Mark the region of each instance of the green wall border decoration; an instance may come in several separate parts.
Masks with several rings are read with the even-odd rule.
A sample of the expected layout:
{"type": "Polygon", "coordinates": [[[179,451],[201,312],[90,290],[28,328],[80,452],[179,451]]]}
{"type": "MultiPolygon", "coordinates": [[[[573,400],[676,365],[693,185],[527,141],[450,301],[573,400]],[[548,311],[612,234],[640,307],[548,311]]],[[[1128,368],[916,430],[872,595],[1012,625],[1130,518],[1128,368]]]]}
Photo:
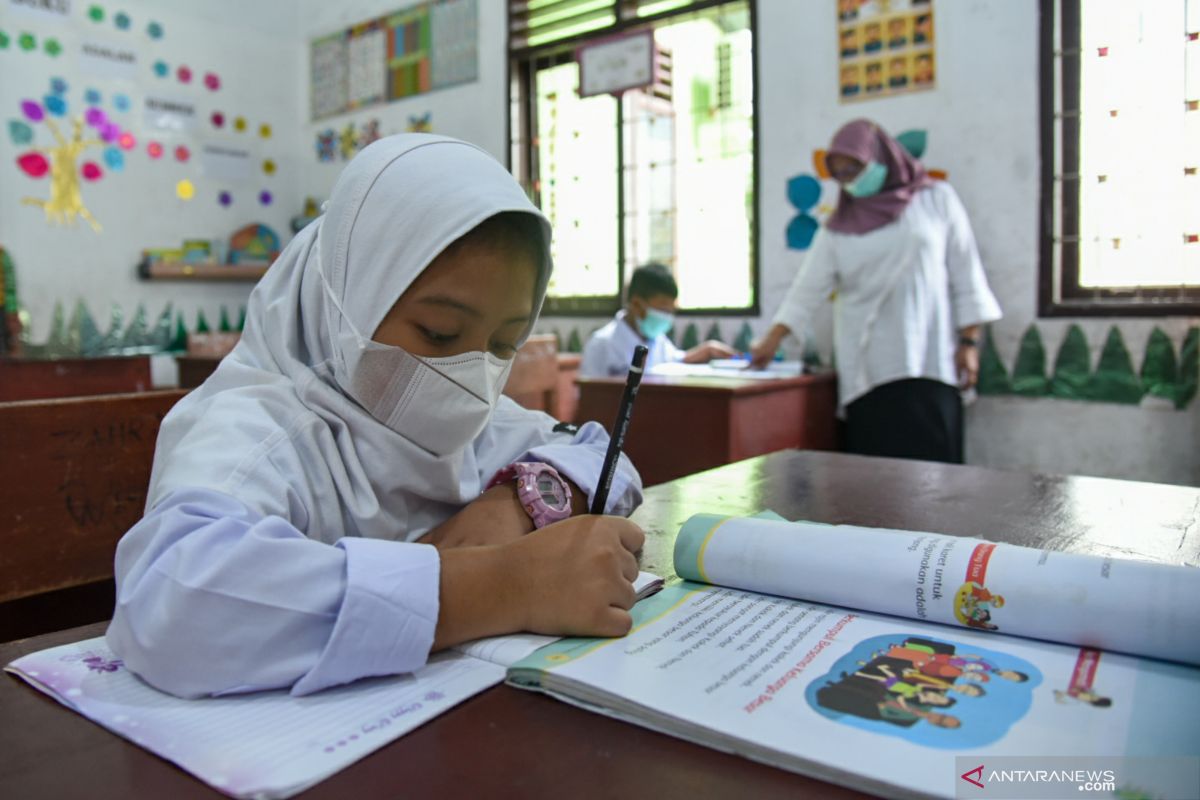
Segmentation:
{"type": "Polygon", "coordinates": [[[1046,353],[1038,327],[1032,323],[1023,335],[1010,379],[994,342],[991,326],[986,327],[980,358],[979,394],[988,396],[1013,395],[1136,405],[1149,395],[1170,402],[1178,409],[1184,409],[1195,399],[1200,381],[1200,326],[1190,326],[1177,353],[1170,338],[1161,328],[1155,327],[1148,338],[1140,371],[1135,371],[1132,358],[1120,330],[1115,325],[1109,329],[1095,370],[1090,368],[1090,351],[1085,333],[1078,324],[1069,327],[1056,354],[1052,376],[1046,378],[1046,353]]]}

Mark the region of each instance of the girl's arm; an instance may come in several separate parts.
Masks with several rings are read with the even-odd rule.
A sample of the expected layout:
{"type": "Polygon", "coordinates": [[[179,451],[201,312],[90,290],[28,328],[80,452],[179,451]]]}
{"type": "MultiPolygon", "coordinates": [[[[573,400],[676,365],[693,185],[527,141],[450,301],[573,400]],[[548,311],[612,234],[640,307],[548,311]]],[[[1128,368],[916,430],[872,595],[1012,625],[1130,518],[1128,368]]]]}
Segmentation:
{"type": "Polygon", "coordinates": [[[624,519],[586,516],[566,520],[509,544],[448,550],[442,553],[430,545],[351,537],[330,545],[308,538],[281,517],[257,515],[231,496],[207,489],[184,489],[165,498],[122,538],[116,557],[117,603],[107,635],[109,645],[143,680],[173,695],[195,697],[289,687],[298,696],[365,677],[411,672],[426,664],[430,651],[475,638],[527,630],[550,634],[612,636],[628,631],[637,566],[633,553],[642,546],[642,531],[624,519]]]}

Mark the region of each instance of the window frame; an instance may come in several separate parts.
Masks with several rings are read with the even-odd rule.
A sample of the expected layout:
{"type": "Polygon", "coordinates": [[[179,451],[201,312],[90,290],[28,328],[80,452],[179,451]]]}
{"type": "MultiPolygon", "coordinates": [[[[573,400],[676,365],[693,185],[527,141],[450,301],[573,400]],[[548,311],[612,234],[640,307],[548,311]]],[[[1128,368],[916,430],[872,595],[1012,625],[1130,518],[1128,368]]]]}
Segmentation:
{"type": "Polygon", "coordinates": [[[1039,0],[1040,139],[1041,171],[1040,175],[1038,317],[1120,316],[1125,317],[1200,316],[1200,287],[1084,287],[1079,284],[1079,170],[1081,58],[1081,0],[1039,0]],[[1061,174],[1055,172],[1060,126],[1062,155],[1061,174]],[[1055,208],[1056,184],[1062,189],[1061,207],[1055,208]],[[1061,221],[1061,236],[1055,237],[1055,221],[1061,221]],[[1055,105],[1060,89],[1062,93],[1062,112],[1055,105]],[[1055,42],[1056,22],[1059,28],[1061,41],[1055,42]]]}
{"type": "MultiPolygon", "coordinates": [[[[574,61],[576,49],[585,42],[658,27],[660,23],[676,18],[682,18],[737,2],[746,2],[754,51],[751,65],[753,114],[751,120],[753,180],[752,193],[754,211],[751,222],[750,275],[752,291],[751,304],[737,308],[691,308],[678,310],[678,317],[709,317],[748,318],[761,316],[760,224],[761,157],[759,117],[760,97],[758,42],[757,0],[695,0],[687,6],[641,17],[624,18],[620,12],[629,0],[613,0],[614,23],[606,27],[568,37],[546,44],[513,48],[510,40],[507,44],[507,63],[509,94],[506,134],[506,147],[511,169],[537,206],[540,199],[530,178],[537,173],[538,157],[532,134],[537,128],[535,81],[537,70],[574,61]],[[519,152],[514,148],[512,116],[519,112],[522,145],[519,152]],[[538,67],[537,62],[543,59],[548,63],[538,67]]],[[[618,235],[615,295],[600,297],[546,298],[542,315],[558,317],[587,317],[610,316],[623,307],[626,281],[625,258],[625,191],[622,182],[617,192],[618,235]]],[[[618,100],[616,117],[618,164],[623,166],[624,142],[624,104],[618,100]]],[[[512,31],[511,4],[505,3],[506,30],[512,31]]],[[[623,180],[624,170],[618,169],[619,181],[623,180]]]]}

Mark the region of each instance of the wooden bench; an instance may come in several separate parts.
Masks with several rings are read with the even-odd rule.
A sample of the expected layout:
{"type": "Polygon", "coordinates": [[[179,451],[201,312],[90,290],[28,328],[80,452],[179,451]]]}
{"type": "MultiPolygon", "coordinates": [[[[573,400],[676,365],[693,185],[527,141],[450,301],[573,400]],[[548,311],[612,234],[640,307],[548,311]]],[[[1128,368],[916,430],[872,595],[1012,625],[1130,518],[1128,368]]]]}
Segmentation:
{"type": "Polygon", "coordinates": [[[111,617],[113,598],[113,557],[118,539],[142,516],[158,430],[163,417],[186,392],[173,390],[130,394],[0,403],[0,560],[0,642],[111,617]]]}

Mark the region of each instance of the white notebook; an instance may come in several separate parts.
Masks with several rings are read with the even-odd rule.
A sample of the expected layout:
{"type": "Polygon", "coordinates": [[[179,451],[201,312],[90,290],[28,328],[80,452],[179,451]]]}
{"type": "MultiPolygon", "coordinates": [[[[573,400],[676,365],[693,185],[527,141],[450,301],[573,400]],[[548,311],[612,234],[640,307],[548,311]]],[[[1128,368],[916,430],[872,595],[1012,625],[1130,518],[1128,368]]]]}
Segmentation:
{"type": "MultiPolygon", "coordinates": [[[[368,679],[303,697],[293,697],[285,690],[193,700],[181,699],[152,688],[128,671],[100,637],[29,654],[4,667],[78,713],[186,770],[223,793],[238,798],[286,798],[313,785],[485,689],[504,681],[507,666],[556,641],[557,637],[519,634],[478,640],[431,657],[426,667],[413,674],[368,679]]],[[[662,578],[643,572],[635,583],[640,599],[662,588],[662,578]]]]}

